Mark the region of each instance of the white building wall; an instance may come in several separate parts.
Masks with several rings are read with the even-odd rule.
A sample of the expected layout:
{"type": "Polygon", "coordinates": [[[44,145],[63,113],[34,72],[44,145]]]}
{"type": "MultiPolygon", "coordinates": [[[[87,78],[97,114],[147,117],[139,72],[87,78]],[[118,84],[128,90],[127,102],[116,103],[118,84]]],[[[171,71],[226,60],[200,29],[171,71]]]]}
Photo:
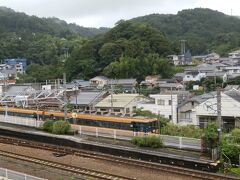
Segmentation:
{"type": "Polygon", "coordinates": [[[183,81],[187,82],[190,81],[199,81],[203,78],[207,76],[206,75],[205,73],[199,73],[198,75],[194,76],[190,74],[188,74],[184,76],[183,81]]]}
{"type": "Polygon", "coordinates": [[[155,99],[155,104],[139,104],[138,103],[137,108],[143,108],[144,110],[148,110],[152,112],[152,113],[159,114],[164,117],[170,119],[172,115],[172,121],[175,125],[177,122],[177,107],[178,103],[177,96],[176,94],[173,94],[171,98],[171,95],[167,95],[163,94],[164,95],[159,94],[157,95],[150,95],[150,97],[155,99]],[[163,104],[165,105],[161,105],[159,104],[160,100],[165,103],[163,104]],[[172,105],[169,104],[169,102],[172,98],[172,105]]]}
{"type": "MultiPolygon", "coordinates": [[[[221,99],[222,97],[221,106],[221,112],[222,116],[233,117],[240,117],[240,102],[239,102],[235,100],[223,93],[221,93],[221,99]]],[[[195,107],[194,112],[195,110],[196,116],[194,117],[196,120],[196,124],[200,123],[198,121],[199,116],[217,116],[217,98],[215,97],[213,97],[195,107]]]]}

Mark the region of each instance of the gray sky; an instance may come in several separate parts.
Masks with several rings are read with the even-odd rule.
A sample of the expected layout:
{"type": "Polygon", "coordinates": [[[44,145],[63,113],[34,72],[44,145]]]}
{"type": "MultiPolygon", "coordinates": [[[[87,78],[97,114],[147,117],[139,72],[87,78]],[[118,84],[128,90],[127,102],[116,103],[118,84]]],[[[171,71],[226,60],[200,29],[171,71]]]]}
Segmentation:
{"type": "Polygon", "coordinates": [[[90,27],[110,27],[114,26],[115,22],[121,19],[130,19],[134,17],[155,13],[165,14],[166,13],[176,14],[179,10],[198,7],[209,8],[223,12],[230,15],[232,10],[232,15],[240,15],[240,0],[0,0],[0,6],[5,6],[14,9],[15,11],[24,12],[29,15],[35,15],[41,17],[57,17],[64,20],[68,22],[73,22],[79,25],[90,27]]]}

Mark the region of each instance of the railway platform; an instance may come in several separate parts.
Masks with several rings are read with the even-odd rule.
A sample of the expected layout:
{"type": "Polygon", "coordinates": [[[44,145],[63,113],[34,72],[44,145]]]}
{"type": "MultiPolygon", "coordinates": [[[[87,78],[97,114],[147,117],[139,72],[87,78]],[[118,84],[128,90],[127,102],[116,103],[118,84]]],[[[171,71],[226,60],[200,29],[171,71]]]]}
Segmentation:
{"type": "Polygon", "coordinates": [[[86,150],[95,151],[108,154],[119,156],[124,156],[130,158],[140,159],[142,160],[156,162],[164,164],[169,164],[173,165],[180,166],[214,172],[217,171],[217,164],[211,160],[204,158],[204,159],[189,151],[186,151],[186,153],[176,153],[176,151],[162,150],[155,150],[143,148],[136,147],[126,146],[115,144],[99,142],[90,141],[83,137],[79,136],[72,136],[60,135],[62,136],[46,133],[32,128],[24,127],[13,127],[0,123],[0,135],[10,136],[23,139],[58,145],[75,148],[80,148],[86,150]]]}

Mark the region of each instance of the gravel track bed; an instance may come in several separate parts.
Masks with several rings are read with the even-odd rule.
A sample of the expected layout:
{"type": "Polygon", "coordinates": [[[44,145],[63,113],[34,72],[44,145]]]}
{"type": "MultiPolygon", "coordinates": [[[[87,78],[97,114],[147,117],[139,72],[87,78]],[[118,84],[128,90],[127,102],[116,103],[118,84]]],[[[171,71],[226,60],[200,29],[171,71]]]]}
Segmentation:
{"type": "MultiPolygon", "coordinates": [[[[61,157],[54,157],[51,151],[42,150],[19,146],[6,144],[1,144],[0,142],[0,150],[4,150],[10,152],[16,153],[33,157],[42,158],[40,159],[49,160],[54,162],[58,162],[73,165],[75,166],[87,168],[99,171],[111,173],[118,175],[134,178],[141,180],[155,180],[159,179],[170,180],[190,180],[194,179],[194,178],[181,175],[172,174],[164,172],[136,167],[130,165],[126,165],[110,162],[105,161],[96,159],[80,157],[78,156],[68,155],[61,157]]],[[[24,172],[22,171],[18,170],[21,172],[24,172]]],[[[31,175],[35,175],[37,174],[33,174],[31,175]]],[[[1,163],[1,158],[0,161],[1,163]]]]}

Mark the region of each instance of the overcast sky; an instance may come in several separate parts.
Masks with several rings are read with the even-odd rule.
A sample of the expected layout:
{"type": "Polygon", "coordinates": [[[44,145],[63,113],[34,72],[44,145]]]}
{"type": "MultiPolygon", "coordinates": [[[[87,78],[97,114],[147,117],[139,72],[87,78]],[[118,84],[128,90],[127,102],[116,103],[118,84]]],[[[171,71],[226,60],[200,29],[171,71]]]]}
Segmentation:
{"type": "Polygon", "coordinates": [[[240,15],[240,0],[0,0],[0,6],[5,6],[14,9],[15,11],[24,12],[29,15],[35,15],[41,17],[57,17],[64,20],[68,22],[73,22],[79,25],[90,27],[112,27],[118,20],[123,19],[129,19],[134,17],[141,16],[154,13],[168,13],[175,14],[179,11],[183,9],[187,9],[191,8],[200,7],[209,8],[220,11],[230,15],[232,10],[232,15],[240,15]]]}

